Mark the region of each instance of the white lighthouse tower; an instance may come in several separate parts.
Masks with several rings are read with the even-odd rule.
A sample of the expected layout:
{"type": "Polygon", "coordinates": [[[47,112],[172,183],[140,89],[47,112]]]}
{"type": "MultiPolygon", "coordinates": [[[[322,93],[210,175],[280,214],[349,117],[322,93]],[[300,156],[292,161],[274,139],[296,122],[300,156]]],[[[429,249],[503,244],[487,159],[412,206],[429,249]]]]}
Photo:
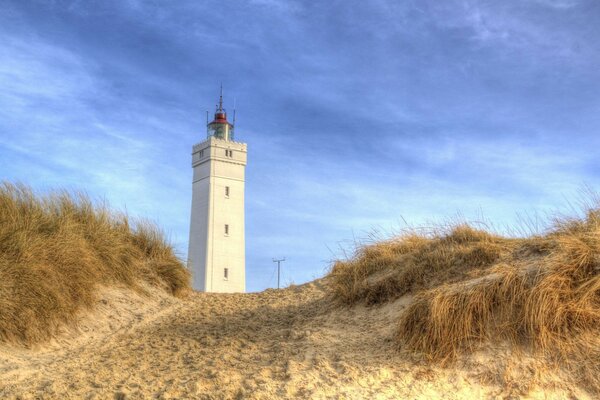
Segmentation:
{"type": "Polygon", "coordinates": [[[207,140],[193,146],[192,156],[193,178],[191,219],[188,258],[188,266],[192,272],[194,289],[209,292],[245,292],[245,242],[244,209],[245,168],[247,160],[247,144],[234,141],[234,125],[228,122],[226,112],[223,108],[222,90],[213,121],[207,124],[207,140]]]}

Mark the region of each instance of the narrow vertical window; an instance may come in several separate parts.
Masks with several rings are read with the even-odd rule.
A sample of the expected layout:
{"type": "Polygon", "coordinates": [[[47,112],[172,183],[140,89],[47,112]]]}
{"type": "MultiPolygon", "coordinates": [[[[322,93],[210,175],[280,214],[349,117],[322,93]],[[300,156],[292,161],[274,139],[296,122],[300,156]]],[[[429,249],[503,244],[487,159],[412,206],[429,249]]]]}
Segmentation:
{"type": "Polygon", "coordinates": [[[228,268],[224,268],[224,280],[228,280],[228,268]]]}
{"type": "Polygon", "coordinates": [[[225,197],[229,198],[230,192],[230,188],[231,187],[227,186],[225,188],[225,197]]]}
{"type": "Polygon", "coordinates": [[[229,235],[229,225],[227,224],[225,224],[224,229],[225,235],[229,235]]]}

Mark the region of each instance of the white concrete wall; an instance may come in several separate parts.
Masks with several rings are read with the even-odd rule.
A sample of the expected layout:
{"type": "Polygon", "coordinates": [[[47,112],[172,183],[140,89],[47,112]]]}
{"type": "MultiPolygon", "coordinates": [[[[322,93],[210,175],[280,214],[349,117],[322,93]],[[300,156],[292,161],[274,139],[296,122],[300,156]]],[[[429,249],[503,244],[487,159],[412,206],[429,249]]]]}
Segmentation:
{"type": "Polygon", "coordinates": [[[196,290],[212,292],[245,292],[245,234],[244,197],[245,167],[247,159],[247,149],[246,144],[222,140],[211,137],[206,141],[194,146],[192,156],[192,164],[194,171],[188,264],[193,276],[193,286],[196,290]],[[228,268],[228,278],[224,276],[224,268],[228,268]],[[229,233],[225,234],[225,225],[229,225],[229,233]],[[226,187],[229,187],[229,196],[226,196],[226,187]]]}

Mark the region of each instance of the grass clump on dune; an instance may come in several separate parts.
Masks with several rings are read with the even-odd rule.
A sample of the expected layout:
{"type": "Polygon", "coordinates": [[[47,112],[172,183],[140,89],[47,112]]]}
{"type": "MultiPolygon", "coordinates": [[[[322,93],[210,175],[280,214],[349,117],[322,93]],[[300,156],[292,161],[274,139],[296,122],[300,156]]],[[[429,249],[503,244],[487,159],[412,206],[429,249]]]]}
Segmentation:
{"type": "Polygon", "coordinates": [[[153,224],[143,222],[132,225],[126,215],[116,213],[101,205],[95,205],[87,196],[58,192],[39,197],[25,186],[3,183],[0,187],[0,341],[9,341],[28,345],[48,339],[58,331],[60,327],[73,321],[78,311],[94,304],[98,285],[124,285],[138,290],[145,283],[161,287],[174,295],[180,295],[189,285],[189,274],[161,233],[153,224]]]}
{"type": "Polygon", "coordinates": [[[600,391],[600,209],[591,209],[583,218],[557,220],[545,234],[524,238],[504,238],[461,225],[442,234],[424,235],[412,234],[359,249],[353,260],[336,262],[330,275],[333,292],[340,301],[350,304],[357,302],[378,303],[410,293],[415,297],[399,317],[396,340],[400,347],[422,353],[435,360],[449,360],[478,349],[485,343],[510,343],[514,348],[526,349],[569,371],[575,379],[596,391],[600,391]]]}
{"type": "Polygon", "coordinates": [[[447,232],[438,232],[430,234],[418,234],[413,232],[393,239],[359,248],[353,259],[335,262],[330,275],[333,277],[331,284],[336,297],[343,302],[350,304],[364,299],[368,304],[380,303],[403,295],[417,289],[435,286],[444,282],[459,280],[496,262],[507,249],[510,240],[475,229],[467,225],[459,225],[447,232]]]}

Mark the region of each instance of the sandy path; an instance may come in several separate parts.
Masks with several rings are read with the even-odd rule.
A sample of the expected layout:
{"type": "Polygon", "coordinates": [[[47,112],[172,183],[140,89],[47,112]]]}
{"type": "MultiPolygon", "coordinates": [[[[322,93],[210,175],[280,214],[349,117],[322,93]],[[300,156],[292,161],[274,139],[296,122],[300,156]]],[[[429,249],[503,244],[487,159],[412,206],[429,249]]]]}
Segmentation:
{"type": "MultiPolygon", "coordinates": [[[[153,301],[121,293],[106,296],[104,313],[95,313],[95,320],[84,324],[83,334],[73,335],[42,350],[18,350],[6,347],[0,349],[0,398],[85,398],[89,399],[188,398],[212,399],[241,398],[267,399],[280,398],[332,398],[355,399],[438,398],[447,399],[472,398],[504,398],[514,393],[493,383],[488,386],[481,385],[481,370],[483,363],[470,365],[468,369],[441,369],[410,360],[396,350],[391,339],[397,315],[409,299],[405,298],[378,309],[361,307],[347,308],[334,307],[327,299],[322,281],[278,291],[271,290],[256,294],[194,294],[182,301],[163,297],[153,301]]],[[[560,387],[551,392],[530,391],[531,398],[562,398],[573,393],[560,387]]]]}

